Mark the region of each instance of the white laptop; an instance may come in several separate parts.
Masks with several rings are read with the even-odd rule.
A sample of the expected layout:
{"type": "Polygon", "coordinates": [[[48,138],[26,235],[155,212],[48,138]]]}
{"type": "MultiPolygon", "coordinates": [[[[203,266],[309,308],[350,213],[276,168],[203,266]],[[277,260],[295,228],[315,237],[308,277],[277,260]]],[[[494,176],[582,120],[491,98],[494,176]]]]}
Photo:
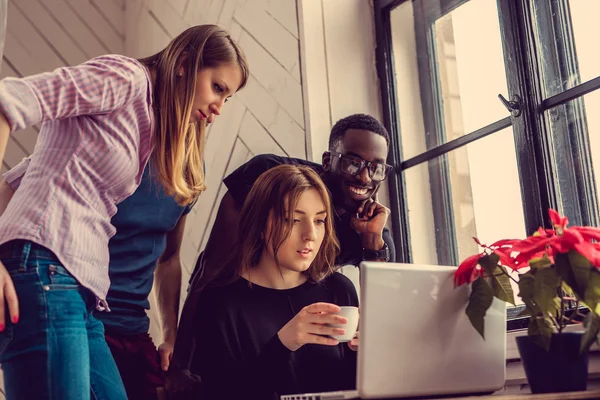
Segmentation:
{"type": "Polygon", "coordinates": [[[409,264],[363,262],[360,267],[361,311],[357,380],[357,391],[301,394],[282,396],[281,400],[360,399],[376,399],[467,394],[490,393],[503,388],[505,380],[506,330],[506,304],[495,299],[485,318],[485,341],[472,326],[465,312],[470,292],[468,287],[454,288],[453,281],[455,267],[409,264]]]}

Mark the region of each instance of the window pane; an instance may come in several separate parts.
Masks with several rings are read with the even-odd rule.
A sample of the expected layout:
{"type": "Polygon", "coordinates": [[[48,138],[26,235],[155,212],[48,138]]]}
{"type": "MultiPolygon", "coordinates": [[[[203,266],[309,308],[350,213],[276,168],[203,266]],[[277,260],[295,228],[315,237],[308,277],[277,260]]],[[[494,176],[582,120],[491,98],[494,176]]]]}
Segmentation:
{"type": "Polygon", "coordinates": [[[533,1],[534,11],[538,23],[533,25],[537,28],[537,39],[539,44],[542,72],[545,85],[545,96],[549,97],[594,78],[600,76],[600,65],[597,61],[597,40],[598,32],[597,17],[600,13],[600,2],[596,0],[552,0],[543,2],[533,1]]]}
{"type": "MultiPolygon", "coordinates": [[[[436,236],[452,234],[457,240],[459,262],[480,250],[471,237],[478,237],[482,243],[490,244],[500,239],[513,238],[526,238],[526,234],[512,128],[508,128],[460,148],[427,163],[420,164],[404,171],[413,262],[419,264],[438,264],[439,256],[449,250],[436,244],[436,236]],[[443,212],[443,206],[440,200],[443,196],[442,189],[431,183],[431,176],[438,173],[443,168],[449,171],[451,186],[452,212],[454,219],[454,232],[448,232],[447,228],[434,220],[434,211],[443,212]]],[[[512,281],[515,293],[519,290],[512,281]]]]}
{"type": "Polygon", "coordinates": [[[435,53],[443,112],[445,131],[445,141],[449,141],[508,116],[509,112],[498,99],[498,93],[508,97],[498,13],[496,0],[478,0],[468,2],[437,20],[434,25],[435,53]]]}
{"type": "MultiPolygon", "coordinates": [[[[570,184],[564,180],[570,176],[574,179],[584,179],[584,183],[593,187],[598,195],[600,188],[600,115],[597,111],[600,107],[600,91],[594,91],[584,96],[545,111],[546,120],[552,132],[553,146],[555,153],[557,171],[554,175],[559,177],[560,193],[565,192],[562,187],[570,184]],[[578,173],[572,170],[573,166],[583,164],[584,170],[578,173]]],[[[580,200],[571,196],[564,196],[561,200],[562,212],[568,217],[572,225],[578,225],[582,223],[578,215],[573,215],[571,201],[580,200]]],[[[597,203],[592,207],[598,207],[597,203]]]]}
{"type": "Polygon", "coordinates": [[[402,153],[404,159],[410,158],[427,150],[426,145],[426,134],[424,126],[423,107],[421,101],[421,95],[419,83],[419,75],[414,14],[412,1],[405,1],[390,12],[395,75],[396,93],[398,106],[400,131],[401,135],[402,153]]]}
{"type": "MultiPolygon", "coordinates": [[[[396,85],[403,158],[407,159],[417,155],[430,148],[474,131],[510,115],[498,98],[498,94],[508,96],[496,0],[478,0],[467,2],[442,17],[430,26],[435,44],[435,53],[431,61],[437,70],[440,97],[438,106],[442,111],[445,136],[441,141],[432,138],[433,132],[425,132],[421,88],[419,84],[419,76],[418,59],[427,56],[418,52],[416,35],[421,31],[415,24],[415,15],[412,1],[407,1],[392,10],[390,14],[396,85]]],[[[427,8],[436,1],[427,1],[427,8]]],[[[416,7],[426,7],[418,2],[416,7]]]]}
{"type": "Polygon", "coordinates": [[[437,263],[439,253],[449,251],[444,248],[437,248],[437,252],[431,251],[435,244],[435,233],[444,234],[446,227],[437,225],[433,217],[435,208],[443,208],[440,199],[444,196],[439,187],[431,185],[431,176],[438,173],[441,168],[447,168],[450,176],[452,207],[455,229],[453,233],[458,245],[459,261],[479,251],[472,237],[477,237],[484,243],[492,243],[497,240],[507,238],[525,238],[526,234],[512,128],[508,128],[467,145],[429,162],[404,170],[413,260],[417,263],[437,263]]]}
{"type": "MultiPolygon", "coordinates": [[[[424,264],[435,265],[439,264],[438,259],[438,252],[448,252],[448,248],[437,248],[436,241],[436,228],[434,220],[432,197],[435,193],[432,193],[429,172],[428,163],[422,163],[408,169],[403,172],[406,188],[406,194],[410,232],[410,239],[413,262],[417,264],[424,264]]],[[[437,230],[440,234],[441,227],[437,226],[437,230]]]]}

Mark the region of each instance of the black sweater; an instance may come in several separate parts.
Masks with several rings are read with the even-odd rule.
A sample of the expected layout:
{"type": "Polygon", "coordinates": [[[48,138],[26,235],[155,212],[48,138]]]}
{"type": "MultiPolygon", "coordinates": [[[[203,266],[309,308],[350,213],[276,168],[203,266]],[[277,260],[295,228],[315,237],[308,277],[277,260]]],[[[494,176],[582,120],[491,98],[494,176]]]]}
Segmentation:
{"type": "Polygon", "coordinates": [[[318,302],[327,302],[343,306],[359,306],[355,288],[351,281],[338,272],[320,283],[307,282],[295,288],[284,290],[271,289],[252,284],[242,278],[228,285],[207,288],[202,295],[196,319],[196,346],[191,370],[202,378],[204,399],[237,399],[248,398],[265,400],[278,399],[280,395],[298,393],[354,389],[356,379],[356,353],[350,350],[345,342],[335,346],[305,345],[293,353],[280,342],[277,332],[305,306],[318,302]]]}

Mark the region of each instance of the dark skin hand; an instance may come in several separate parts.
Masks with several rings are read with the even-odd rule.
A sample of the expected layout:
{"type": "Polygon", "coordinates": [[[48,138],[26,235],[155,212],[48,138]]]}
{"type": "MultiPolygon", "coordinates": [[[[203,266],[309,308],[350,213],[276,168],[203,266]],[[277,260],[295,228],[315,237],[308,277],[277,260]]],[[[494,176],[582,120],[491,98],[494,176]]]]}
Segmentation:
{"type": "Polygon", "coordinates": [[[351,225],[361,236],[363,248],[377,250],[382,249],[385,243],[383,239],[383,231],[390,213],[390,209],[379,203],[376,192],[374,197],[365,201],[358,209],[356,215],[352,216],[351,221],[351,225]]]}
{"type": "MultiPolygon", "coordinates": [[[[235,241],[241,209],[228,191],[222,200],[202,258],[198,261],[203,272],[192,281],[189,294],[185,302],[181,317],[171,364],[165,378],[165,388],[171,400],[189,399],[192,392],[196,396],[201,387],[201,378],[190,373],[190,366],[194,351],[194,328],[197,303],[203,287],[222,272],[214,266],[222,266],[231,246],[235,241]]],[[[361,236],[364,248],[378,250],[382,248],[384,243],[382,234],[390,211],[377,200],[377,193],[380,183],[371,180],[366,167],[359,175],[351,176],[340,170],[339,160],[327,152],[323,154],[324,180],[331,191],[334,205],[338,213],[353,212],[351,222],[352,226],[361,236]],[[352,192],[352,187],[368,191],[361,197],[352,192]]],[[[386,162],[388,147],[384,137],[371,132],[349,129],[341,142],[332,150],[344,154],[351,154],[367,161],[386,162]]]]}

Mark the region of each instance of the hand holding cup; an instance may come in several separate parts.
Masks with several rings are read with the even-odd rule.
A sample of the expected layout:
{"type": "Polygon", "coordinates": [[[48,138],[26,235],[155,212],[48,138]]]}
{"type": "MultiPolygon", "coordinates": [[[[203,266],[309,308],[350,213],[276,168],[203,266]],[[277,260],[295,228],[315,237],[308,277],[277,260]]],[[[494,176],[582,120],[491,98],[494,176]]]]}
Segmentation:
{"type": "Polygon", "coordinates": [[[354,338],[358,328],[359,318],[359,311],[358,307],[350,306],[342,306],[337,314],[338,315],[346,318],[347,322],[346,324],[340,324],[336,323],[330,324],[327,325],[336,328],[344,328],[346,333],[331,335],[331,337],[341,342],[350,342],[354,338]]]}
{"type": "MultiPolygon", "coordinates": [[[[317,344],[331,346],[336,346],[340,342],[333,337],[345,337],[346,333],[345,325],[349,320],[343,315],[338,315],[341,311],[340,307],[334,304],[319,302],[305,307],[297,314],[278,332],[278,336],[283,345],[287,347],[290,351],[295,351],[306,344],[317,344]]],[[[351,335],[355,335],[356,327],[351,335]]]]}

